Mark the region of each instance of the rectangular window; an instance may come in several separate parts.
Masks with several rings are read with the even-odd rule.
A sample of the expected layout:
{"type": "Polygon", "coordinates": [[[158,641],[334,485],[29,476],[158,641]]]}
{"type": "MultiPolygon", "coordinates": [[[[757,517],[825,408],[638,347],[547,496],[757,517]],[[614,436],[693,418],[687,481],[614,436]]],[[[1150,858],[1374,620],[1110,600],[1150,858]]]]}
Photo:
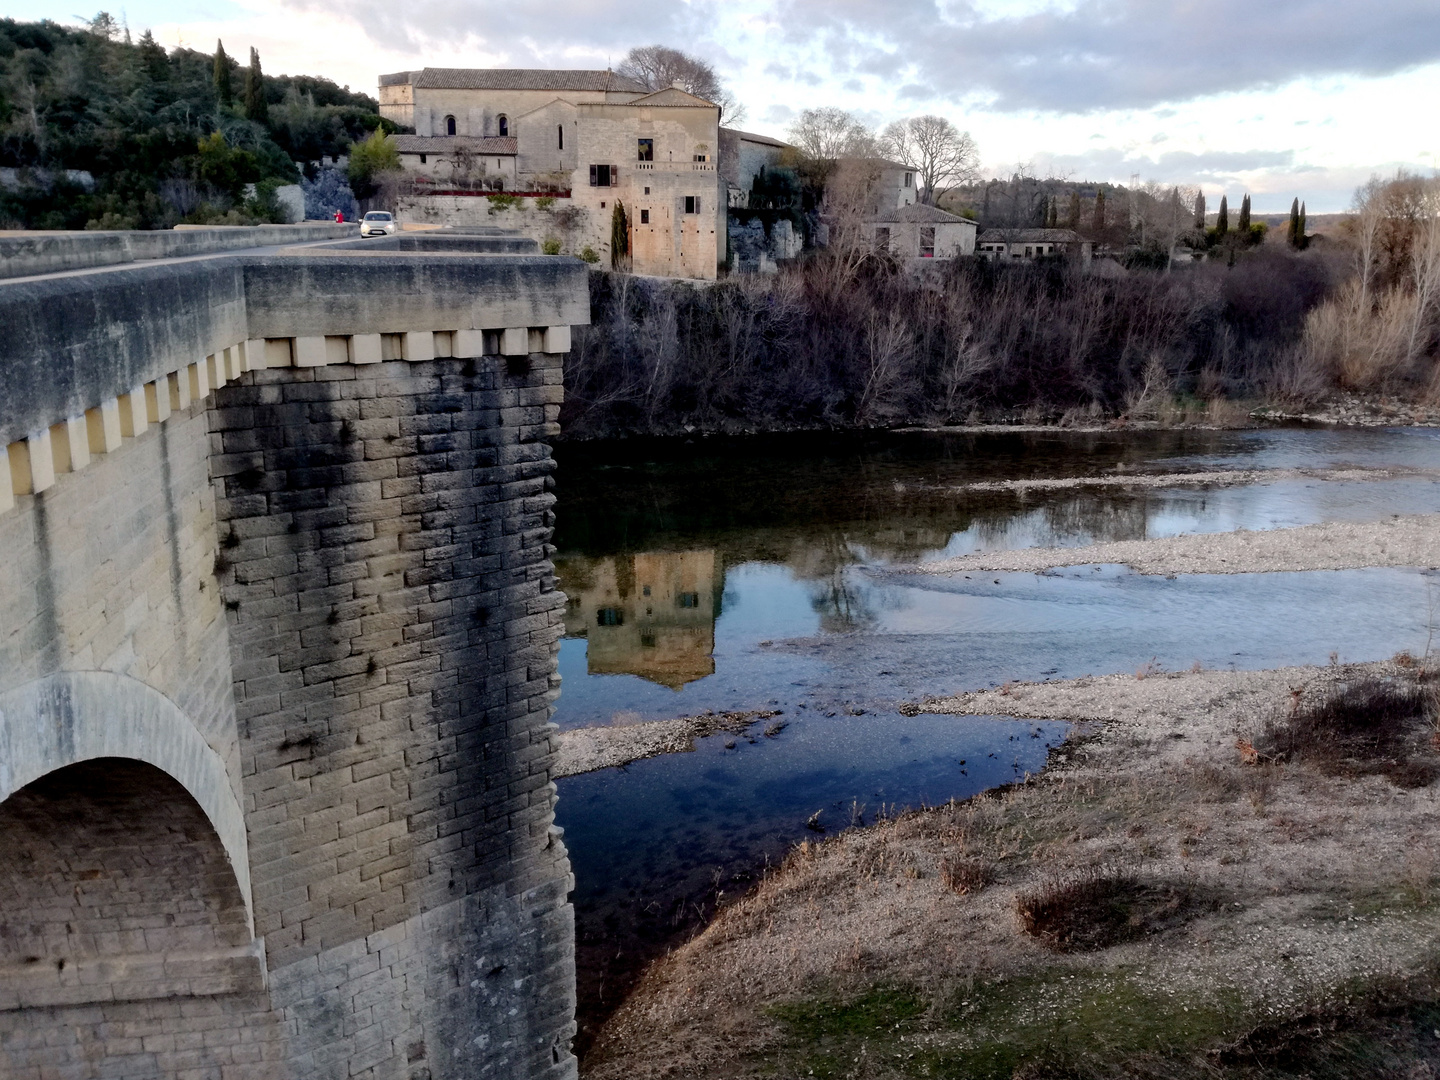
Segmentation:
{"type": "Polygon", "coordinates": [[[694,154],[694,162],[706,162],[708,159],[708,154],[694,154]]]}
{"type": "Polygon", "coordinates": [[[649,224],[650,220],[649,216],[650,212],[648,208],[642,208],[640,212],[640,224],[649,224]]]}
{"type": "Polygon", "coordinates": [[[638,160],[642,162],[650,162],[654,160],[654,142],[653,138],[640,138],[638,141],[638,160]]]}
{"type": "Polygon", "coordinates": [[[701,198],[698,196],[684,196],[684,213],[687,215],[697,215],[701,213],[701,198]]]}
{"type": "Polygon", "coordinates": [[[420,163],[424,165],[427,161],[427,156],[424,152],[419,155],[420,163]]]}
{"type": "Polygon", "coordinates": [[[908,188],[913,186],[913,173],[907,171],[904,175],[904,187],[908,188]]]}
{"type": "Polygon", "coordinates": [[[601,627],[622,626],[624,621],[622,609],[611,607],[598,609],[596,615],[596,625],[601,627]]]}
{"type": "Polygon", "coordinates": [[[890,229],[887,227],[877,227],[875,231],[875,245],[878,250],[888,250],[890,243],[890,229]]]}
{"type": "Polygon", "coordinates": [[[600,186],[605,187],[612,186],[612,168],[608,165],[599,165],[591,164],[590,169],[590,186],[600,186]]]}
{"type": "Polygon", "coordinates": [[[684,609],[691,609],[699,607],[699,594],[694,592],[686,593],[676,593],[676,607],[684,609]]]}
{"type": "Polygon", "coordinates": [[[921,258],[933,258],[935,253],[935,230],[933,226],[931,227],[922,227],[920,230],[920,249],[919,253],[921,258]]]}
{"type": "Polygon", "coordinates": [[[650,187],[646,186],[644,189],[644,194],[648,196],[651,192],[650,187]]]}

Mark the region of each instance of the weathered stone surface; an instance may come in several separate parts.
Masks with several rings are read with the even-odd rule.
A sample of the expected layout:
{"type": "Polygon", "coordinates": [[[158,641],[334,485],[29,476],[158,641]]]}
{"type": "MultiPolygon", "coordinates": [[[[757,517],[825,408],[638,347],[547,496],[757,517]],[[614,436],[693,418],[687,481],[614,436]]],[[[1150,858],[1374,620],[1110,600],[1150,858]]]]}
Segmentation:
{"type": "Polygon", "coordinates": [[[586,319],[584,268],[573,260],[495,256],[438,259],[391,256],[247,256],[0,284],[0,310],[25,316],[0,348],[0,427],[23,452],[35,495],[0,474],[0,758],[0,1076],[425,1078],[574,1076],[572,878],[553,812],[551,700],[562,605],[549,560],[551,436],[557,428],[560,355],[500,356],[502,339],[560,347],[568,322],[586,319]]]}
{"type": "Polygon", "coordinates": [[[308,242],[358,235],[357,225],[326,222],[308,222],[294,225],[273,225],[245,228],[223,227],[186,227],[165,231],[8,231],[0,234],[0,278],[14,278],[183,256],[194,256],[270,245],[308,242]]]}

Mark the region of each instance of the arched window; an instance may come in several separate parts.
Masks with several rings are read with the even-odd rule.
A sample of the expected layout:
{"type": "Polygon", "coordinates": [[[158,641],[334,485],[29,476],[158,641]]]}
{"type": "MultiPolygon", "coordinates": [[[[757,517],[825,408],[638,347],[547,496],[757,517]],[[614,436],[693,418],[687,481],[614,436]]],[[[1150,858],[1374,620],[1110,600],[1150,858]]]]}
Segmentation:
{"type": "Polygon", "coordinates": [[[455,136],[457,132],[456,118],[452,115],[447,115],[445,119],[446,136],[455,136]]]}
{"type": "Polygon", "coordinates": [[[557,141],[558,149],[564,150],[563,124],[561,124],[557,126],[557,141]]]}
{"type": "Polygon", "coordinates": [[[508,117],[504,114],[500,114],[498,118],[498,132],[500,137],[505,137],[510,134],[509,129],[508,117]]]}

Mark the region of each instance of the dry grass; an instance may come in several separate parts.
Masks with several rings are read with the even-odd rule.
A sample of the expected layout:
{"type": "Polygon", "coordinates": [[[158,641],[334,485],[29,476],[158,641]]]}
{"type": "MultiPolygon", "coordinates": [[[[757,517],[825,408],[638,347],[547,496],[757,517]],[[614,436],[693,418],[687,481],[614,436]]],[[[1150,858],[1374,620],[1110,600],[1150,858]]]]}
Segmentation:
{"type": "Polygon", "coordinates": [[[1299,761],[1316,767],[1330,775],[1356,776],[1382,774],[1403,788],[1425,787],[1440,776],[1440,761],[1436,761],[1434,739],[1437,708],[1433,688],[1409,676],[1414,665],[1398,659],[1395,664],[1407,673],[1403,678],[1366,676],[1353,681],[1329,685],[1309,697],[1294,692],[1283,719],[1271,719],[1253,743],[1254,757],[1272,761],[1299,761]]]}
{"type": "Polygon", "coordinates": [[[1211,904],[1203,901],[1191,884],[1145,881],[1132,871],[1111,867],[1087,867],[1069,877],[1052,879],[1016,894],[1016,911],[1022,931],[1058,952],[1101,949],[1174,928],[1211,904]]]}
{"type": "Polygon", "coordinates": [[[940,874],[945,886],[957,895],[965,896],[977,893],[995,880],[994,867],[984,859],[971,857],[959,856],[940,860],[940,874]]]}

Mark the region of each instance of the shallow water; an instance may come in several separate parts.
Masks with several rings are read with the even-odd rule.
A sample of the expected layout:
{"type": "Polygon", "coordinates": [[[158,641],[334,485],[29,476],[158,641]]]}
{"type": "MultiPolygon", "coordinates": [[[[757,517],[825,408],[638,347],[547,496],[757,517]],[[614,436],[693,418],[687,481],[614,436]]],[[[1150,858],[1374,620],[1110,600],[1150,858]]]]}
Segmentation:
{"type": "Polygon", "coordinates": [[[812,832],[808,819],[833,830],[878,812],[965,797],[1039,767],[1065,725],[897,714],[899,702],[1018,680],[1201,665],[1244,668],[1378,658],[1425,647],[1440,582],[1421,570],[1381,569],[1250,575],[1142,576],[1112,565],[1040,574],[915,575],[892,572],[895,566],[969,551],[1276,527],[1440,510],[1440,480],[1428,474],[1372,481],[1285,480],[1239,486],[976,492],[957,489],[975,481],[1071,476],[1348,466],[1440,469],[1440,432],[1416,431],[1286,431],[962,436],[925,434],[705,441],[689,447],[567,447],[558,455],[557,570],[569,603],[559,665],[564,682],[555,721],[568,728],[732,709],[779,708],[788,726],[772,738],[706,739],[696,751],[561,781],[558,812],[575,869],[583,1025],[612,1007],[640,959],[704,918],[720,893],[741,891],[762,864],[812,832]]]}

